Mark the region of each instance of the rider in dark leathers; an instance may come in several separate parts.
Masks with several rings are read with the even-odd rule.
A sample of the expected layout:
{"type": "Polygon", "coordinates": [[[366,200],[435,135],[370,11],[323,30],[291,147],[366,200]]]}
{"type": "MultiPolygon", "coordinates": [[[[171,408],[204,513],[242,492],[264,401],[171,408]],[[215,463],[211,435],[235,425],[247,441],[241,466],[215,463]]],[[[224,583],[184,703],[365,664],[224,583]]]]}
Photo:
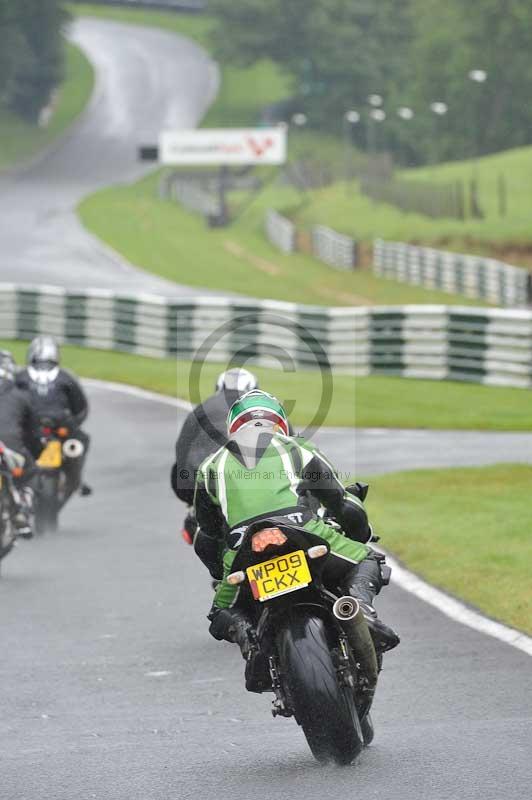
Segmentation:
{"type": "Polygon", "coordinates": [[[32,341],[28,350],[27,362],[28,366],[17,374],[17,386],[28,393],[34,410],[40,421],[50,418],[70,428],[71,434],[83,444],[84,452],[79,458],[69,459],[65,464],[65,471],[67,479],[66,499],[80,487],[83,494],[90,494],[90,488],[82,483],[82,472],[90,441],[90,436],[80,428],[88,414],[88,401],[79,383],[73,375],[60,367],[60,356],[59,349],[54,339],[49,336],[40,336],[32,341]]]}
{"type": "MultiPolygon", "coordinates": [[[[189,507],[193,505],[196,477],[199,466],[209,454],[213,453],[221,446],[227,442],[227,414],[234,402],[241,394],[258,387],[258,381],[252,373],[242,368],[233,368],[220,374],[216,384],[216,393],[192,410],[185,419],[175,446],[176,458],[171,471],[171,486],[177,497],[189,507]]],[[[184,523],[184,538],[191,544],[193,539],[195,552],[209,569],[214,578],[221,577],[223,569],[217,548],[215,553],[210,540],[205,540],[201,532],[196,530],[195,517],[189,512],[184,523]]]]}
{"type": "Polygon", "coordinates": [[[32,536],[30,521],[32,499],[32,491],[26,482],[31,476],[34,459],[38,458],[42,450],[39,421],[34,412],[29,397],[15,385],[15,363],[10,353],[3,350],[0,354],[0,440],[2,444],[23,458],[24,473],[20,479],[14,481],[12,495],[17,511],[14,520],[18,533],[24,536],[32,536]]]}

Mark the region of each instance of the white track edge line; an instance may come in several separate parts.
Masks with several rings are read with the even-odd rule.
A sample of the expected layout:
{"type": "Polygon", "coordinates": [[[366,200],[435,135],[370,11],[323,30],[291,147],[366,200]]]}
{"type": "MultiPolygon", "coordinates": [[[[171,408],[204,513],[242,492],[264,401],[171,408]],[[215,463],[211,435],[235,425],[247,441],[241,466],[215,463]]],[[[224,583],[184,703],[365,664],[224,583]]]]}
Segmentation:
{"type": "Polygon", "coordinates": [[[160,403],[183,410],[188,411],[192,410],[193,405],[187,401],[179,398],[174,398],[127,384],[123,384],[118,382],[112,382],[96,379],[82,378],[83,384],[112,391],[130,395],[142,399],[160,403]]]}
{"type": "Polygon", "coordinates": [[[401,588],[414,595],[419,599],[434,607],[447,617],[468,627],[497,639],[502,642],[518,649],[532,657],[532,638],[526,634],[489,618],[442,591],[431,585],[399,564],[393,557],[386,553],[386,561],[392,569],[392,581],[401,588]]]}
{"type": "MultiPolygon", "coordinates": [[[[390,555],[386,554],[387,562],[393,571],[393,582],[402,589],[414,595],[419,599],[435,608],[452,620],[498,640],[532,656],[532,637],[489,618],[436,588],[402,566],[390,555]]],[[[92,379],[82,379],[86,385],[122,393],[142,399],[165,404],[183,410],[190,411],[193,406],[187,401],[177,398],[173,398],[126,384],[92,379]]]]}

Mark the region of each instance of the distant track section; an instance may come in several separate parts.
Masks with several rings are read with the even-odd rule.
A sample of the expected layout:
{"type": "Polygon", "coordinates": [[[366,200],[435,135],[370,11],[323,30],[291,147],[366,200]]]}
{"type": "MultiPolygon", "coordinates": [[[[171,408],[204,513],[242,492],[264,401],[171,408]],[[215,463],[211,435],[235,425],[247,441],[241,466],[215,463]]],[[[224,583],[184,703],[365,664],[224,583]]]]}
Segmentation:
{"type": "Polygon", "coordinates": [[[179,12],[184,12],[199,13],[205,11],[207,7],[207,0],[92,0],[99,5],[106,5],[136,7],[150,9],[171,10],[179,12]]]}

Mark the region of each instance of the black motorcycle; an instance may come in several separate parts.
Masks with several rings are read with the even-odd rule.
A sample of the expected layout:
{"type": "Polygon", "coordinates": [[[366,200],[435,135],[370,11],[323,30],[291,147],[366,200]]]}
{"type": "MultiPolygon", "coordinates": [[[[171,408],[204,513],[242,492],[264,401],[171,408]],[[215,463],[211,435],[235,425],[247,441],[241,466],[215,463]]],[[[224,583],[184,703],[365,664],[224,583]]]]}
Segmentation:
{"type": "Polygon", "coordinates": [[[288,526],[285,519],[272,518],[251,525],[246,531],[228,578],[229,584],[241,586],[237,606],[246,609],[255,624],[250,633],[250,652],[246,664],[246,687],[249,692],[274,692],[273,716],[294,717],[303,730],[313,755],[320,762],[330,761],[348,765],[374,736],[369,714],[382,661],[382,654],[377,654],[366,622],[356,600],[349,596],[342,596],[335,573],[335,560],[329,558],[329,548],[324,540],[297,526],[288,526]]]}
{"type": "Polygon", "coordinates": [[[72,479],[72,471],[78,467],[75,462],[82,458],[85,446],[75,435],[67,418],[52,417],[41,420],[41,436],[45,443],[43,450],[37,461],[37,470],[34,482],[35,496],[35,516],[36,532],[40,534],[57,530],[59,513],[76,487],[76,483],[72,479]]]}
{"type": "Polygon", "coordinates": [[[9,554],[15,543],[17,536],[17,530],[13,520],[17,510],[13,495],[17,491],[14,485],[15,479],[21,477],[23,473],[23,458],[0,442],[0,562],[9,554]]]}

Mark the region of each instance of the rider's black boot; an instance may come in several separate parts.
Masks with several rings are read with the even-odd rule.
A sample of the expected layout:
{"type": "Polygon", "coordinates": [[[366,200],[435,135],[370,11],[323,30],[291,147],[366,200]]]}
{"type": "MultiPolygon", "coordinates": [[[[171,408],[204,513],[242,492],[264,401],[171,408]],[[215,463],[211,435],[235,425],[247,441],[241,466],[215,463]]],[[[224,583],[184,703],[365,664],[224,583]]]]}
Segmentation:
{"type": "Polygon", "coordinates": [[[377,613],[373,605],[373,599],[380,590],[383,584],[380,566],[378,560],[370,556],[351,570],[343,581],[343,589],[350,595],[358,600],[372,636],[377,651],[382,653],[392,649],[398,645],[400,641],[399,636],[390,627],[386,625],[378,618],[377,613]]]}
{"type": "Polygon", "coordinates": [[[229,609],[214,609],[209,616],[211,620],[210,632],[213,637],[219,640],[225,640],[239,645],[243,658],[246,660],[252,648],[252,643],[249,636],[249,632],[253,632],[253,627],[247,614],[240,609],[234,608],[229,609]]]}

